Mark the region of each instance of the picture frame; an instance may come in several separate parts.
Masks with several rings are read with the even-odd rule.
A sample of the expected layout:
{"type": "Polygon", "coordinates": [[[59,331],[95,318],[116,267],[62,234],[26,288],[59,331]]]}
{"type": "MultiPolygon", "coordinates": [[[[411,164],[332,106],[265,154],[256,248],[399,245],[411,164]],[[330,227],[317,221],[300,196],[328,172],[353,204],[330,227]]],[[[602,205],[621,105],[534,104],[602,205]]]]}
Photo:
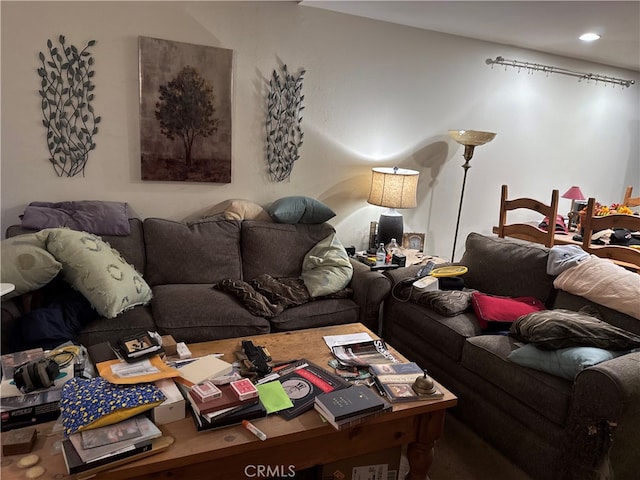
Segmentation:
{"type": "Polygon", "coordinates": [[[403,233],[402,242],[402,247],[408,249],[416,250],[421,252],[424,250],[425,240],[425,233],[418,233],[409,232],[403,233]]]}
{"type": "Polygon", "coordinates": [[[139,36],[140,131],[141,180],[146,181],[167,181],[231,183],[232,105],[233,50],[139,36]],[[174,115],[177,110],[182,115],[174,115]]]}

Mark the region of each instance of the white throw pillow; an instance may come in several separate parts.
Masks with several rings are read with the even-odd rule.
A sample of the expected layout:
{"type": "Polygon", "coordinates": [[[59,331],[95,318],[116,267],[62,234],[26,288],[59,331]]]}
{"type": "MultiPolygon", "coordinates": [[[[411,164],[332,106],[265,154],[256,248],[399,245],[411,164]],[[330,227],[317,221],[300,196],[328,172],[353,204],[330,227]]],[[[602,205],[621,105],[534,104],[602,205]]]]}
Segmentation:
{"type": "Polygon", "coordinates": [[[147,304],[152,298],[151,289],[134,267],[127,263],[117,251],[99,237],[89,233],[61,228],[43,230],[35,234],[44,241],[47,249],[62,265],[64,279],[85,296],[99,314],[107,318],[113,318],[134,306],[147,304]]]}
{"type": "Polygon", "coordinates": [[[343,246],[337,238],[335,233],[333,233],[319,242],[307,253],[304,259],[302,269],[302,278],[311,296],[316,297],[327,295],[338,292],[348,285],[353,275],[353,269],[347,253],[343,246]]]}
{"type": "Polygon", "coordinates": [[[3,300],[18,296],[28,292],[36,290],[44,286],[54,279],[63,266],[46,250],[44,242],[37,237],[35,233],[31,233],[12,237],[1,242],[1,265],[0,270],[2,283],[10,283],[15,286],[15,290],[3,296],[3,300]]]}

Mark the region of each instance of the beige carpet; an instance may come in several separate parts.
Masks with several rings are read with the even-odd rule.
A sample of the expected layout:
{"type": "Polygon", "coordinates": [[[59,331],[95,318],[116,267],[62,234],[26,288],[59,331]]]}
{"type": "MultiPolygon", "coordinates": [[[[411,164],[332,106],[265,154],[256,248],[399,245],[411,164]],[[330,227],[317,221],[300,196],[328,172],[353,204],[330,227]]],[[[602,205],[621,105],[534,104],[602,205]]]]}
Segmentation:
{"type": "MultiPolygon", "coordinates": [[[[436,443],[434,462],[429,473],[429,480],[532,480],[523,471],[508,460],[452,415],[448,414],[445,421],[445,432],[443,438],[436,443]]],[[[399,479],[404,479],[409,467],[404,454],[400,466],[399,479]]]]}

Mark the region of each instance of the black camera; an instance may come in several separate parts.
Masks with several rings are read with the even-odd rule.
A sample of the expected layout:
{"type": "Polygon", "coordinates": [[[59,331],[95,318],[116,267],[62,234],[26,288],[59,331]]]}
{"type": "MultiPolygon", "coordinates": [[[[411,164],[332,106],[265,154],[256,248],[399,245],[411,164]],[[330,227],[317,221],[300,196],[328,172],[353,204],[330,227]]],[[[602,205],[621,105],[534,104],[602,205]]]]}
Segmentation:
{"type": "Polygon", "coordinates": [[[17,388],[24,393],[29,393],[35,390],[48,388],[52,386],[60,371],[58,364],[52,359],[45,358],[29,362],[18,367],[14,371],[13,377],[17,388]]]}

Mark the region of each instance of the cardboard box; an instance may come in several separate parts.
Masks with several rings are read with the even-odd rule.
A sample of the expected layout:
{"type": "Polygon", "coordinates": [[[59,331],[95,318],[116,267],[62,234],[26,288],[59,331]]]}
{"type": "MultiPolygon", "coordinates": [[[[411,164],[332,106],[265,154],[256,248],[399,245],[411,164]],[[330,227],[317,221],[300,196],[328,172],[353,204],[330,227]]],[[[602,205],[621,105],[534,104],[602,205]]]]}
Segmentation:
{"type": "Polygon", "coordinates": [[[186,415],[186,404],[184,398],[172,379],[165,379],[155,382],[156,386],[162,391],[166,398],[165,401],[153,409],[152,414],[154,423],[160,425],[184,419],[186,415]]]}
{"type": "Polygon", "coordinates": [[[177,356],[177,344],[174,338],[170,335],[163,335],[161,338],[162,342],[162,346],[167,356],[177,356]]]}
{"type": "Polygon", "coordinates": [[[323,465],[320,480],[397,480],[401,458],[402,449],[401,445],[376,452],[323,465]]]}

